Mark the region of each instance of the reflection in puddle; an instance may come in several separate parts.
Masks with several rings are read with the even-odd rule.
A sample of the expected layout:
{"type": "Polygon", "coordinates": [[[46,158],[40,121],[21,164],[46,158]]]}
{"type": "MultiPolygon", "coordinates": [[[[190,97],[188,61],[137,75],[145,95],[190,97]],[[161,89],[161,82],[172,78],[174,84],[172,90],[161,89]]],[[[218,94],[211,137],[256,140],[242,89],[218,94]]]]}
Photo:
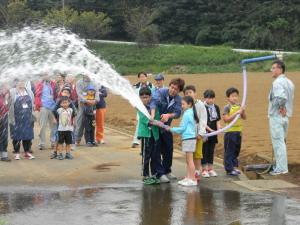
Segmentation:
{"type": "Polygon", "coordinates": [[[190,225],[197,224],[228,224],[232,225],[249,224],[296,224],[300,219],[299,213],[300,209],[300,203],[286,198],[283,196],[254,193],[243,193],[232,191],[214,191],[209,189],[196,187],[194,188],[186,188],[175,185],[145,186],[127,186],[117,185],[113,187],[89,188],[86,189],[52,192],[12,193],[6,193],[0,194],[0,221],[2,217],[10,224],[18,225],[24,223],[33,225],[36,224],[72,224],[76,225],[93,224],[124,224],[153,225],[160,224],[165,225],[186,224],[190,225]]]}

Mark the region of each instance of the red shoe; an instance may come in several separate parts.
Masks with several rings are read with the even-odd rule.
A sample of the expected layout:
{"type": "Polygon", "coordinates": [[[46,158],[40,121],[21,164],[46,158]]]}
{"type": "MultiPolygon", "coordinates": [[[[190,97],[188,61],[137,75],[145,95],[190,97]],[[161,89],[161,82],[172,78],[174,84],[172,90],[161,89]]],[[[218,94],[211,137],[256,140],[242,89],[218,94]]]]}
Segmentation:
{"type": "Polygon", "coordinates": [[[195,179],[198,181],[200,181],[201,177],[196,171],[195,173],[195,179]]]}
{"type": "Polygon", "coordinates": [[[25,153],[25,158],[31,160],[36,158],[32,155],[33,154],[28,153],[25,153]]]}

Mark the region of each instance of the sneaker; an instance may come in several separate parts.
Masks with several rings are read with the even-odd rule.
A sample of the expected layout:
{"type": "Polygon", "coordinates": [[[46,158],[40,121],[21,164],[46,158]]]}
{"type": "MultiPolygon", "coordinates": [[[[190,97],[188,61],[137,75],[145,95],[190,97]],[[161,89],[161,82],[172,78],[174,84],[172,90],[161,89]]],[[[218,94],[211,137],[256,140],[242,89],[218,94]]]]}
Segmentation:
{"type": "Polygon", "coordinates": [[[154,179],[151,177],[147,177],[143,179],[143,183],[146,185],[152,185],[156,183],[155,179],[154,179]]]}
{"type": "Polygon", "coordinates": [[[197,181],[190,179],[187,179],[183,180],[180,184],[180,185],[185,186],[197,186],[197,181]]]}
{"type": "Polygon", "coordinates": [[[187,178],[185,178],[183,179],[178,181],[177,183],[180,185],[182,185],[183,182],[184,184],[185,180],[189,179],[187,178]]]}
{"type": "Polygon", "coordinates": [[[50,159],[56,159],[57,157],[57,152],[55,151],[50,155],[50,159]]]}
{"type": "Polygon", "coordinates": [[[105,144],[105,141],[104,140],[100,140],[100,144],[105,144]]]}
{"type": "Polygon", "coordinates": [[[10,160],[8,157],[5,157],[1,158],[1,161],[6,162],[11,162],[11,158],[10,160]]]}
{"type": "Polygon", "coordinates": [[[18,154],[15,154],[15,160],[20,160],[20,154],[16,153],[18,154]]]}
{"type": "Polygon", "coordinates": [[[70,153],[66,153],[65,158],[66,159],[72,160],[73,158],[73,157],[70,153]]]}
{"type": "Polygon", "coordinates": [[[28,153],[25,153],[25,158],[31,160],[36,158],[32,155],[33,154],[28,153]]]}
{"type": "Polygon", "coordinates": [[[140,145],[137,143],[133,143],[131,147],[132,148],[136,148],[140,145]]]}
{"type": "Polygon", "coordinates": [[[155,180],[155,184],[160,184],[160,179],[159,179],[156,177],[152,178],[155,180]]]}
{"type": "Polygon", "coordinates": [[[64,160],[64,157],[62,153],[60,153],[57,157],[58,160],[64,160]]]}
{"type": "Polygon", "coordinates": [[[71,147],[71,151],[75,151],[76,149],[76,144],[72,144],[71,147]]]}
{"type": "Polygon", "coordinates": [[[209,178],[210,176],[210,175],[207,170],[204,169],[201,174],[203,178],[204,177],[205,178],[209,178]]]}
{"type": "Polygon", "coordinates": [[[198,182],[201,178],[201,176],[199,172],[197,171],[195,171],[195,178],[198,182]]]}
{"type": "Polygon", "coordinates": [[[287,171],[280,172],[278,171],[270,171],[269,174],[273,176],[279,175],[286,174],[289,172],[287,171]]]}
{"type": "Polygon", "coordinates": [[[160,182],[161,183],[169,183],[170,181],[166,175],[163,175],[159,178],[160,182]]]}
{"type": "Polygon", "coordinates": [[[210,177],[217,177],[217,173],[212,169],[207,171],[209,172],[208,173],[210,177]]]}
{"type": "Polygon", "coordinates": [[[176,180],[177,178],[174,174],[170,173],[166,174],[167,178],[170,180],[176,180]]]}
{"type": "Polygon", "coordinates": [[[39,150],[45,150],[46,149],[45,146],[40,145],[39,148],[39,150]]]}
{"type": "Polygon", "coordinates": [[[233,176],[237,176],[240,174],[234,170],[231,171],[226,173],[228,174],[227,175],[233,176]]]}
{"type": "Polygon", "coordinates": [[[91,142],[87,142],[87,147],[93,147],[93,144],[91,142]]]}
{"type": "Polygon", "coordinates": [[[235,171],[239,174],[241,174],[241,171],[238,169],[234,169],[234,171],[235,171]]]}

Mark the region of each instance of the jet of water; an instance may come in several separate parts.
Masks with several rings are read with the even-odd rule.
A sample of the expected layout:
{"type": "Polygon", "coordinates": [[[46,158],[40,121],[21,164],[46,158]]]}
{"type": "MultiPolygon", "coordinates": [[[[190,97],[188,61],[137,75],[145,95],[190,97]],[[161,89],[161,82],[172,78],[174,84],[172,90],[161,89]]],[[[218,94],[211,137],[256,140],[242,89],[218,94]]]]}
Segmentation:
{"type": "Polygon", "coordinates": [[[120,95],[129,101],[131,105],[138,109],[149,118],[151,117],[136,93],[129,81],[118,74],[105,60],[100,58],[94,54],[87,48],[85,40],[80,39],[78,36],[62,28],[52,28],[41,26],[25,27],[20,30],[6,30],[0,31],[0,47],[1,51],[0,58],[0,82],[6,83],[10,83],[16,78],[23,80],[39,80],[45,73],[53,75],[58,71],[70,74],[85,74],[89,76],[96,85],[102,85],[108,88],[114,93],[120,95]]]}

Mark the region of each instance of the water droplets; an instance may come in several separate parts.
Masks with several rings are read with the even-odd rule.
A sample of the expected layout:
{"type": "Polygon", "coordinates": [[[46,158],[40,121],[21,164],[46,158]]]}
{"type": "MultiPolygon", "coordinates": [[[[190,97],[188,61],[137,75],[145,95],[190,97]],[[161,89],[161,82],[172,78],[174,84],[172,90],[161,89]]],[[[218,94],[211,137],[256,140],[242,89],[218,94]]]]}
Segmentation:
{"type": "Polygon", "coordinates": [[[133,106],[137,108],[149,117],[149,115],[147,111],[133,89],[129,81],[122,77],[105,61],[92,53],[86,46],[85,40],[80,39],[78,36],[62,28],[52,28],[41,26],[27,27],[17,31],[0,31],[0,46],[1,50],[0,59],[0,82],[11,82],[16,78],[24,80],[37,80],[41,79],[42,75],[46,73],[53,75],[58,71],[73,75],[82,74],[89,75],[92,80],[98,85],[104,85],[116,94],[120,95],[129,101],[133,106]]]}

